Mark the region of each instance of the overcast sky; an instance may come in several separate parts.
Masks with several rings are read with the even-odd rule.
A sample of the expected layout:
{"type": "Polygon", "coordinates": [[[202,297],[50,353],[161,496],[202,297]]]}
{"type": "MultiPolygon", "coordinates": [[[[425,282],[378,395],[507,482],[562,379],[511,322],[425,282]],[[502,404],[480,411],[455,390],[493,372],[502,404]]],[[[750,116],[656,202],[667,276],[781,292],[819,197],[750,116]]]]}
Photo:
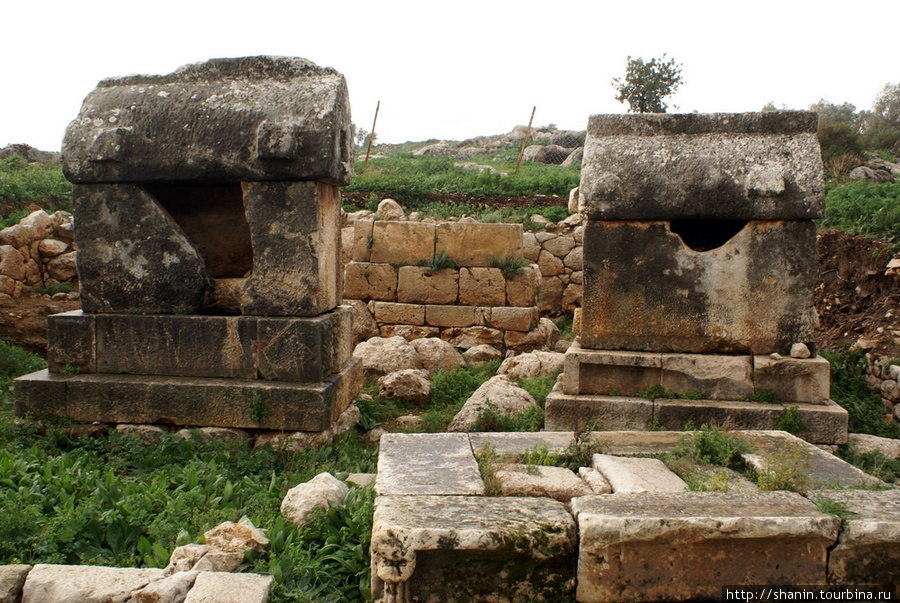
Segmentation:
{"type": "Polygon", "coordinates": [[[493,0],[243,1],[17,0],[3,3],[0,36],[4,48],[0,97],[0,145],[22,142],[46,150],[58,150],[66,126],[77,114],[83,99],[103,77],[136,73],[167,74],[182,65],[212,58],[268,54],[303,57],[342,72],[348,80],[354,123],[370,130],[377,100],[381,102],[377,131],[380,142],[398,142],[436,138],[460,140],[477,135],[503,133],[526,121],[536,105],[535,126],[553,123],[564,129],[584,129],[591,113],[623,113],[626,107],[614,100],[611,78],[623,75],[627,57],[659,58],[665,52],[683,65],[684,83],[669,112],[738,112],[759,110],[766,102],[802,109],[821,98],[867,110],[885,83],[900,81],[897,38],[892,30],[900,21],[900,0],[872,0],[862,5],[792,0],[756,0],[752,2],[647,0],[641,2],[493,0]]]}

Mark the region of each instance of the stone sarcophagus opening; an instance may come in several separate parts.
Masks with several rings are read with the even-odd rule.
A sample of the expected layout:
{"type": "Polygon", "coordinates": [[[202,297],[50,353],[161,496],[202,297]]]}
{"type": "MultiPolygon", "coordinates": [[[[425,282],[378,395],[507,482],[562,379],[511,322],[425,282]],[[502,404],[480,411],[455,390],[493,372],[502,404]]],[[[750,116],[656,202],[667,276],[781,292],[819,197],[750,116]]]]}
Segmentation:
{"type": "Polygon", "coordinates": [[[341,306],[339,187],[351,181],[353,148],[348,95],[343,75],[300,58],[246,57],[189,65],[164,76],[129,76],[104,80],[90,93],[65,135],[62,158],[64,173],[73,184],[82,311],[49,317],[49,372],[26,376],[17,383],[17,408],[21,413],[65,415],[80,420],[323,431],[329,428],[359,389],[360,369],[351,359],[349,309],[341,306]]]}
{"type": "Polygon", "coordinates": [[[846,439],[846,414],[829,400],[829,363],[815,356],[813,293],[815,282],[815,220],[824,213],[823,169],[816,133],[816,115],[804,111],[742,114],[634,115],[593,115],[589,123],[580,191],[582,212],[586,219],[584,242],[584,295],[579,344],[569,350],[562,387],[547,402],[547,429],[577,429],[593,421],[602,429],[641,429],[656,424],[679,430],[684,423],[731,420],[744,428],[774,429],[784,408],[796,405],[809,426],[809,439],[836,444],[846,439]]]}

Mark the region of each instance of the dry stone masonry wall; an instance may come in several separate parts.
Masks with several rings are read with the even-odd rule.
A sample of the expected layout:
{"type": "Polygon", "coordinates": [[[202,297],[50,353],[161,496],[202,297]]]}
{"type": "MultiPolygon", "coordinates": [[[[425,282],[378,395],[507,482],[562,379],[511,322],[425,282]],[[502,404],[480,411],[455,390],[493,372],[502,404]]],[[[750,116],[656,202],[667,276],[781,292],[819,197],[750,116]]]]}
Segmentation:
{"type": "Polygon", "coordinates": [[[68,284],[77,286],[78,280],[72,215],[61,210],[49,215],[44,210],[37,210],[22,219],[19,223],[0,230],[0,294],[17,298],[28,288],[68,284]]]}

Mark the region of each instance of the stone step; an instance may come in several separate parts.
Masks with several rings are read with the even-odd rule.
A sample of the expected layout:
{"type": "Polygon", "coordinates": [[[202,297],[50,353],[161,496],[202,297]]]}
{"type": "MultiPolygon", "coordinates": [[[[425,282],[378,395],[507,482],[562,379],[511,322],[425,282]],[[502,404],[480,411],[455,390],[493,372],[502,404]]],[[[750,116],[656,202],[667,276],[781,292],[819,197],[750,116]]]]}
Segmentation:
{"type": "Polygon", "coordinates": [[[373,599],[397,603],[405,601],[569,600],[574,589],[576,535],[575,522],[563,503],[551,499],[522,497],[494,498],[466,496],[380,496],[376,498],[371,542],[373,599]]]}
{"type": "Polygon", "coordinates": [[[584,603],[618,600],[664,601],[706,599],[720,599],[725,585],[790,584],[815,585],[826,584],[828,549],[837,540],[840,524],[839,518],[818,511],[815,505],[798,494],[790,492],[763,492],[748,494],[709,492],[684,492],[663,494],[647,493],[581,497],[573,501],[572,508],[577,518],[580,539],[579,550],[577,600],[584,603]]]}
{"type": "Polygon", "coordinates": [[[484,495],[485,489],[467,434],[462,433],[424,434],[406,434],[388,433],[381,437],[375,489],[379,495],[484,495]]]}
{"type": "Polygon", "coordinates": [[[594,454],[592,460],[593,468],[600,472],[611,485],[613,493],[653,493],[682,492],[688,489],[687,484],[679,477],[665,466],[663,462],[658,459],[633,457],[619,457],[602,454],[594,454]]]}

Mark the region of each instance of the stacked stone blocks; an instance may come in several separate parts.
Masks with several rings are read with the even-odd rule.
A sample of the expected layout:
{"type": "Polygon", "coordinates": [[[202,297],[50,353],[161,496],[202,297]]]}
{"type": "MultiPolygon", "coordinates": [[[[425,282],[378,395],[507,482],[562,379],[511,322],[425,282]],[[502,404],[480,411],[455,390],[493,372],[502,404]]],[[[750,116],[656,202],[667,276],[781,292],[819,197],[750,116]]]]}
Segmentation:
{"type": "Polygon", "coordinates": [[[537,307],[541,276],[538,266],[522,259],[522,226],[517,224],[447,223],[438,224],[406,221],[359,220],[354,223],[354,242],[351,262],[346,264],[344,274],[344,298],[368,301],[383,336],[403,335],[409,338],[438,336],[463,348],[468,340],[517,347],[538,324],[539,312],[537,307]],[[444,257],[452,267],[437,269],[428,266],[435,257],[444,257]],[[497,267],[503,261],[522,265],[514,274],[497,267]]]}

